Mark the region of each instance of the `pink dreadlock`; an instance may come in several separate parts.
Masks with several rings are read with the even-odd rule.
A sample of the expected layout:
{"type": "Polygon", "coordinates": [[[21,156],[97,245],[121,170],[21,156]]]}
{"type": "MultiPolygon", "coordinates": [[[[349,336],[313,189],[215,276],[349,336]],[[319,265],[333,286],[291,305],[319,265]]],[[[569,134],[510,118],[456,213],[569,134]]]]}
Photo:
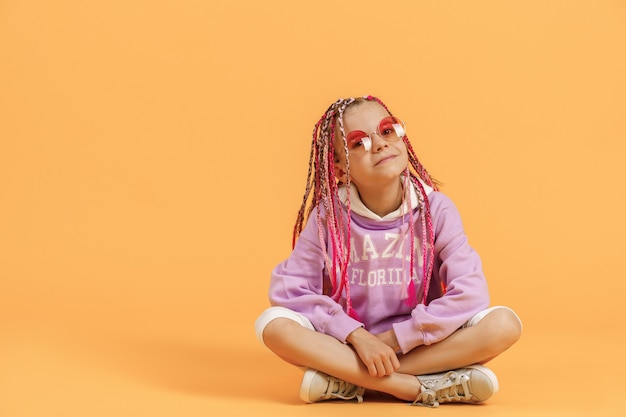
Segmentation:
{"type": "MultiPolygon", "coordinates": [[[[352,307],[347,273],[350,256],[350,223],[351,219],[349,160],[346,156],[346,165],[347,181],[345,185],[348,197],[345,203],[347,214],[344,214],[338,193],[339,186],[343,184],[337,182],[335,175],[334,141],[336,136],[335,126],[338,126],[342,138],[345,155],[349,154],[343,123],[343,115],[348,107],[370,101],[374,101],[381,105],[392,116],[387,106],[379,99],[370,95],[360,98],[339,99],[330,106],[315,125],[313,131],[306,188],[293,231],[293,247],[314,207],[321,205],[326,213],[326,219],[322,218],[321,210],[317,211],[316,221],[321,246],[326,247],[323,231],[325,225],[328,232],[328,237],[332,251],[332,259],[323,251],[327,270],[331,280],[332,288],[331,297],[337,302],[345,290],[347,313],[358,319],[352,307]]],[[[418,191],[418,207],[421,215],[424,288],[421,302],[426,305],[434,262],[434,234],[427,194],[421,181],[438,191],[438,182],[432,178],[417,157],[406,135],[403,140],[407,148],[409,163],[414,172],[407,167],[405,174],[405,193],[408,189],[408,180],[418,191]]],[[[407,303],[416,303],[417,299],[414,281],[410,278],[408,292],[407,303]]],[[[414,239],[410,238],[410,274],[414,269],[414,239]]],[[[409,209],[409,230],[410,236],[414,235],[413,209],[409,209]]]]}

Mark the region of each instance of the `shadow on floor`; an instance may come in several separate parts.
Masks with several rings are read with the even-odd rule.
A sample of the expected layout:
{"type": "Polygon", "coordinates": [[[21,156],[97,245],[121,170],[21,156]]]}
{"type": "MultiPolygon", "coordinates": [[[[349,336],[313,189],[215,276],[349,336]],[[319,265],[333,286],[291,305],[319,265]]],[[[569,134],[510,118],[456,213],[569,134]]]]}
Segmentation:
{"type": "Polygon", "coordinates": [[[301,404],[297,396],[297,392],[302,374],[300,370],[281,361],[270,352],[261,346],[244,349],[207,344],[189,344],[172,340],[142,340],[118,342],[110,345],[100,344],[98,348],[98,362],[120,374],[148,384],[167,389],[203,396],[263,399],[286,404],[301,404]]]}

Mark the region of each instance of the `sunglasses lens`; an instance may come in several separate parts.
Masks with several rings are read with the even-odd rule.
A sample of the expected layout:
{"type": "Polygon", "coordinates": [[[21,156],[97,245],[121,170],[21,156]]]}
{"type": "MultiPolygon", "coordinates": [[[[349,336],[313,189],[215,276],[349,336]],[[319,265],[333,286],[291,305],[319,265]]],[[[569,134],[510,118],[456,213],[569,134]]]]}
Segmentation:
{"type": "Polygon", "coordinates": [[[347,143],[349,151],[355,153],[359,153],[365,151],[370,151],[372,143],[370,138],[365,132],[357,130],[350,132],[347,136],[347,143]]]}
{"type": "MultiPolygon", "coordinates": [[[[383,139],[389,142],[396,142],[402,139],[405,135],[405,125],[399,118],[392,116],[387,116],[379,122],[377,134],[383,139]]],[[[354,154],[362,154],[371,150],[373,145],[372,140],[372,136],[361,130],[356,130],[348,133],[347,136],[347,141],[348,151],[354,154]]]]}
{"type": "Polygon", "coordinates": [[[404,137],[406,132],[404,124],[398,117],[390,116],[383,119],[379,124],[378,128],[378,132],[385,140],[392,141],[396,141],[404,137]]]}

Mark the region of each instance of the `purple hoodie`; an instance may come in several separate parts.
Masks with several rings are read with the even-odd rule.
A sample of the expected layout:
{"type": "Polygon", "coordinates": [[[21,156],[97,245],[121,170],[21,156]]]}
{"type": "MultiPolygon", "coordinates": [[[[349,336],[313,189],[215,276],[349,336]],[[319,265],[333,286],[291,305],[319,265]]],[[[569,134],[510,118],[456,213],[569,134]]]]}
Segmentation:
{"type": "MultiPolygon", "coordinates": [[[[435,238],[435,260],[427,304],[407,305],[406,286],[408,278],[410,242],[407,235],[409,214],[381,218],[370,212],[358,199],[358,192],[351,192],[351,257],[348,272],[352,306],[360,322],[345,313],[345,294],[336,302],[328,295],[330,283],[325,266],[322,250],[326,250],[332,258],[329,248],[327,231],[323,230],[326,247],[320,245],[316,215],[318,208],[314,209],[289,258],[277,266],[272,273],[269,294],[271,305],[289,308],[306,316],[318,331],[332,336],[345,343],[346,337],[360,326],[376,335],[393,328],[402,351],[406,353],[418,346],[439,342],[451,334],[477,313],[489,306],[489,295],[479,256],[468,243],[458,211],[450,199],[440,192],[433,191],[428,195],[435,238]],[[404,231],[404,244],[400,243],[404,231]]],[[[420,239],[415,239],[415,282],[418,295],[423,291],[422,254],[420,239]]],[[[415,237],[422,236],[420,220],[416,209],[413,220],[415,237]]]]}

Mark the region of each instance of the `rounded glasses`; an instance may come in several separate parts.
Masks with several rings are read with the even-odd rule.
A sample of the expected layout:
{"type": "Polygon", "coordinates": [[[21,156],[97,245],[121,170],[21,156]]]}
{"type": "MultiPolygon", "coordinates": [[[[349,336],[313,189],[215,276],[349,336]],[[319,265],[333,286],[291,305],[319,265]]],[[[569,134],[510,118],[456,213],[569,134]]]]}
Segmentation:
{"type": "Polygon", "coordinates": [[[405,136],[406,130],[404,122],[400,119],[394,116],[389,116],[382,119],[379,123],[375,132],[369,133],[359,130],[355,130],[348,133],[346,137],[347,145],[349,152],[357,155],[361,155],[371,150],[373,142],[372,135],[376,134],[381,138],[388,142],[396,142],[400,140],[405,136]]]}

